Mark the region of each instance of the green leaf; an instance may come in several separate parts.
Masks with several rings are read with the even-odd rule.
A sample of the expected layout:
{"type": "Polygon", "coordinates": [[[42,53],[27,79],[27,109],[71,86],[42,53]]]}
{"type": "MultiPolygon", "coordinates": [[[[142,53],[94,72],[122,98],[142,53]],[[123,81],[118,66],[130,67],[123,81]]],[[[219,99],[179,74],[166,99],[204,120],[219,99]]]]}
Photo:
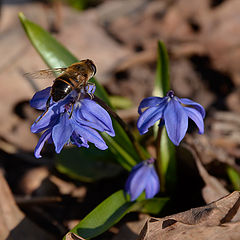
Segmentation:
{"type": "Polygon", "coordinates": [[[229,166],[228,168],[227,166],[227,173],[230,180],[233,186],[234,190],[238,190],[239,192],[240,188],[240,176],[239,172],[236,171],[236,170],[229,166]]]}
{"type": "MultiPolygon", "coordinates": [[[[73,55],[60,43],[46,31],[36,24],[28,20],[23,14],[24,13],[19,13],[19,17],[22,24],[28,37],[33,45],[47,65],[51,68],[64,67],[68,66],[75,62],[80,61],[73,55]]],[[[125,168],[129,170],[138,162],[140,161],[140,158],[127,134],[126,133],[117,121],[113,119],[113,123],[116,136],[110,141],[108,141],[110,151],[117,155],[118,162],[125,168]]],[[[103,101],[111,107],[111,103],[110,102],[107,94],[103,87],[98,83],[96,79],[90,80],[95,83],[96,87],[95,95],[102,99],[103,101]]],[[[103,134],[104,139],[106,140],[106,135],[103,134]]]]}
{"type": "Polygon", "coordinates": [[[70,231],[84,238],[89,239],[95,237],[99,235],[107,230],[125,216],[128,212],[133,211],[139,211],[146,212],[149,210],[150,212],[157,213],[163,208],[166,203],[168,199],[166,198],[157,198],[139,201],[140,202],[131,202],[126,199],[124,192],[121,190],[111,195],[100,204],[92,211],[70,231]]]}
{"type": "MultiPolygon", "coordinates": [[[[154,126],[154,135],[157,140],[158,155],[157,158],[157,168],[159,175],[161,179],[161,191],[165,191],[165,189],[171,192],[174,188],[176,181],[176,165],[175,152],[175,148],[173,144],[168,137],[164,126],[161,131],[159,131],[158,121],[154,126]]],[[[163,42],[159,41],[158,44],[158,55],[157,64],[156,79],[154,88],[153,95],[161,97],[165,96],[170,89],[169,66],[169,61],[167,51],[165,46],[163,42]]]]}
{"type": "Polygon", "coordinates": [[[71,230],[71,232],[75,233],[80,236],[84,238],[89,239],[95,237],[99,235],[107,230],[121,219],[125,214],[129,212],[132,205],[133,207],[134,202],[128,202],[125,197],[124,192],[120,190],[109,197],[100,204],[92,211],[71,230]]]}
{"type": "Polygon", "coordinates": [[[161,176],[163,176],[162,183],[161,181],[161,186],[165,188],[167,192],[172,193],[175,189],[177,179],[176,166],[175,147],[167,135],[166,128],[164,127],[161,134],[160,149],[161,167],[160,165],[161,176]]]}
{"type": "Polygon", "coordinates": [[[110,96],[109,98],[112,105],[115,109],[127,109],[132,107],[133,105],[132,101],[129,99],[125,97],[119,96],[110,96]]]}
{"type": "Polygon", "coordinates": [[[88,1],[90,0],[67,0],[67,3],[72,7],[78,10],[83,10],[87,8],[88,4],[88,1]]]}
{"type": "Polygon", "coordinates": [[[141,212],[144,213],[153,214],[157,214],[162,210],[165,205],[169,200],[169,198],[154,198],[150,199],[146,199],[139,201],[138,201],[132,206],[131,211],[141,212]]]}
{"type": "Polygon", "coordinates": [[[86,182],[91,182],[106,178],[114,177],[120,173],[122,168],[118,165],[110,160],[114,158],[112,153],[108,150],[102,151],[98,149],[91,145],[89,149],[83,148],[80,149],[76,147],[63,149],[59,155],[56,155],[56,166],[59,172],[63,173],[74,179],[86,182]]]}
{"type": "Polygon", "coordinates": [[[166,95],[166,94],[170,89],[169,70],[169,62],[167,50],[163,42],[159,41],[158,44],[158,49],[157,68],[156,75],[155,86],[153,92],[153,96],[157,96],[162,97],[166,95]]]}

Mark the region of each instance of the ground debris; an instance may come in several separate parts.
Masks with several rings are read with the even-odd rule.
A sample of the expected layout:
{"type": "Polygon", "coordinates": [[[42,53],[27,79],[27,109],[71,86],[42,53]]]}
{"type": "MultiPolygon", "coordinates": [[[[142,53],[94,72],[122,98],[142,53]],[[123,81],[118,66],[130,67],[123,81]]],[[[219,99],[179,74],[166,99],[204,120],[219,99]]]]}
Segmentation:
{"type": "Polygon", "coordinates": [[[200,240],[219,240],[217,239],[226,240],[236,240],[240,238],[240,220],[239,218],[232,222],[231,221],[236,214],[239,210],[240,202],[240,192],[235,191],[231,194],[217,201],[202,207],[191,209],[187,211],[162,218],[149,218],[142,230],[137,240],[193,240],[191,239],[200,240]]]}
{"type": "Polygon", "coordinates": [[[34,239],[38,240],[43,239],[50,240],[55,238],[49,234],[39,227],[25,216],[23,212],[19,209],[15,202],[11,192],[7,183],[2,174],[0,173],[0,211],[0,240],[10,239],[9,240],[25,239],[27,240],[34,239]]]}

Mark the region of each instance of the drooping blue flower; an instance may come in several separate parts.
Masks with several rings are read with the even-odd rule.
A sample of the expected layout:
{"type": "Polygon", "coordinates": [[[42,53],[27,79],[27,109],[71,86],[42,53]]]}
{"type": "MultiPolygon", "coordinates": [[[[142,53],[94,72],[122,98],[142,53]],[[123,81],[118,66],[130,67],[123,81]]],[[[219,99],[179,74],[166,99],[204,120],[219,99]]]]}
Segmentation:
{"type": "Polygon", "coordinates": [[[175,96],[173,91],[171,89],[165,97],[149,97],[144,99],[140,104],[138,110],[140,116],[138,120],[137,124],[140,134],[145,134],[151,126],[152,126],[160,119],[160,125],[165,124],[168,135],[170,139],[175,145],[179,145],[179,144],[185,135],[188,127],[188,118],[192,119],[195,123],[199,130],[199,134],[204,134],[204,124],[203,120],[205,116],[205,111],[203,107],[199,104],[189,99],[185,98],[179,98],[175,96]],[[147,108],[146,110],[142,112],[142,108],[147,108]]]}
{"type": "Polygon", "coordinates": [[[132,201],[136,200],[143,191],[145,190],[145,195],[146,199],[152,198],[153,197],[159,192],[160,188],[160,184],[158,176],[154,167],[154,160],[155,159],[151,158],[147,160],[140,163],[133,167],[133,168],[126,182],[125,187],[125,192],[129,194],[132,201]]]}
{"type": "MultiPolygon", "coordinates": [[[[107,111],[90,98],[90,96],[83,89],[79,99],[77,91],[73,91],[65,98],[58,102],[50,101],[50,106],[47,112],[43,113],[44,115],[38,117],[31,127],[31,131],[34,133],[44,132],[41,136],[34,152],[36,158],[40,158],[42,154],[40,154],[45,142],[52,143],[55,145],[55,150],[58,154],[66,143],[71,143],[79,147],[89,147],[88,142],[93,143],[98,149],[104,150],[108,148],[105,142],[98,131],[107,133],[111,136],[116,136],[112,125],[112,121],[107,111]]],[[[41,110],[46,110],[46,102],[50,95],[51,88],[49,87],[35,94],[30,102],[31,107],[41,110]]],[[[91,85],[87,91],[93,95],[94,90],[91,85]]]]}

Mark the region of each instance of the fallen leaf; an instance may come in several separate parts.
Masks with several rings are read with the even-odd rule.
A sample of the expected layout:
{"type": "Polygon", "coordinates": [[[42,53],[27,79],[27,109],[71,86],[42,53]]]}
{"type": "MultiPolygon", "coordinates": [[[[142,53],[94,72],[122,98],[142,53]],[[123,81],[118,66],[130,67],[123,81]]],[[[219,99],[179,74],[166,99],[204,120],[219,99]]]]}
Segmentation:
{"type": "Polygon", "coordinates": [[[135,240],[136,238],[136,237],[146,221],[148,219],[149,215],[144,214],[140,214],[139,219],[136,221],[130,221],[126,223],[122,226],[120,228],[117,234],[113,239],[114,240],[120,240],[124,239],[131,240],[135,240]]]}
{"type": "Polygon", "coordinates": [[[203,165],[201,159],[202,161],[203,156],[199,151],[193,139],[194,138],[187,137],[187,143],[190,145],[186,146],[189,149],[193,155],[200,175],[205,183],[205,185],[203,189],[202,190],[202,194],[204,199],[206,203],[209,203],[229,194],[229,193],[224,187],[222,183],[215,177],[210,175],[207,171],[203,165]]]}
{"type": "Polygon", "coordinates": [[[21,239],[30,240],[34,239],[39,240],[45,239],[48,240],[53,240],[54,237],[47,233],[26,217],[22,211],[18,207],[15,202],[15,201],[6,181],[0,171],[0,240],[6,240],[4,239],[15,240],[21,239]]]}
{"type": "Polygon", "coordinates": [[[240,219],[235,220],[235,222],[231,222],[234,216],[239,212],[240,200],[240,192],[235,191],[231,194],[217,201],[202,207],[196,208],[191,209],[187,211],[162,218],[149,218],[142,230],[137,240],[193,240],[219,240],[217,239],[226,240],[235,240],[240,239],[240,219]]]}
{"type": "Polygon", "coordinates": [[[85,240],[85,239],[75,234],[75,233],[70,232],[66,234],[66,240],[85,240]]]}

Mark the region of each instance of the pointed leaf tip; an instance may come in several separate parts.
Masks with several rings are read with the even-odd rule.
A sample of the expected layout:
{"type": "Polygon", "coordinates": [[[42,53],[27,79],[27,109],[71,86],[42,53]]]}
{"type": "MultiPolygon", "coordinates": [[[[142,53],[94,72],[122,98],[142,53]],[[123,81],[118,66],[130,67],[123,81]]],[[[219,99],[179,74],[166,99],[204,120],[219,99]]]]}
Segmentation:
{"type": "Polygon", "coordinates": [[[20,12],[19,11],[18,16],[21,22],[24,22],[22,21],[26,20],[26,18],[24,14],[22,13],[24,12],[20,12]]]}

